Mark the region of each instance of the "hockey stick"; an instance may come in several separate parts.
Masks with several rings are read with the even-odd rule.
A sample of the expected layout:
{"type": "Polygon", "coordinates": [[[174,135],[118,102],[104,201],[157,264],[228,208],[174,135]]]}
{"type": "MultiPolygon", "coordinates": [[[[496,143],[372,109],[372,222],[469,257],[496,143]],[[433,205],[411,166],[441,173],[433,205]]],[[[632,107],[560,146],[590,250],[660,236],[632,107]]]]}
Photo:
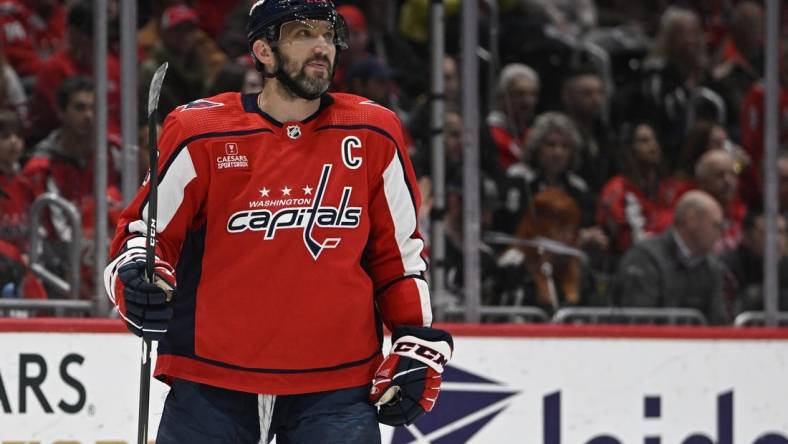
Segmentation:
{"type": "MultiPolygon", "coordinates": [[[[157,111],[160,93],[168,65],[166,61],[156,71],[152,79],[149,90],[148,102],[149,164],[150,162],[149,175],[148,217],[147,224],[148,230],[146,246],[146,275],[149,282],[154,283],[157,207],[158,181],[157,117],[157,111]]],[[[138,444],[146,444],[147,440],[151,368],[151,340],[144,337],[144,332],[143,334],[140,379],[139,407],[138,416],[138,444]]]]}

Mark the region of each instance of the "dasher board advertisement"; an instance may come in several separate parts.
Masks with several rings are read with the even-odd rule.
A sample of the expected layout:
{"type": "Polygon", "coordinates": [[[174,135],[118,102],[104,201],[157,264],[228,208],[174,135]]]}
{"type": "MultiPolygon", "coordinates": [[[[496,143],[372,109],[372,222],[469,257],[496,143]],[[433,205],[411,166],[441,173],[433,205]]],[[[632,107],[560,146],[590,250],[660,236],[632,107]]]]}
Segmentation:
{"type": "MultiPolygon", "coordinates": [[[[444,384],[435,410],[407,428],[382,427],[383,442],[393,444],[420,443],[649,444],[788,444],[788,329],[748,330],[707,328],[527,326],[523,327],[442,325],[455,334],[455,354],[444,374],[444,384]]],[[[38,332],[29,326],[22,331],[13,331],[0,320],[0,443],[133,443],[136,439],[140,340],[105,322],[81,323],[74,331],[38,332]]],[[[154,440],[168,387],[156,380],[151,384],[150,441],[154,440]]]]}

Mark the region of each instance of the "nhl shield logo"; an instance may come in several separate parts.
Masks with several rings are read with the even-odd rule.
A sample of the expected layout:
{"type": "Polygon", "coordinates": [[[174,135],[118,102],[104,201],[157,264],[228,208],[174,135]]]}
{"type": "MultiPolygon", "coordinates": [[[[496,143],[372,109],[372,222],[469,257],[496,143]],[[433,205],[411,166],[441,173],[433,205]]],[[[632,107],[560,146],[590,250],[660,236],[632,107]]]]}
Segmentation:
{"type": "Polygon", "coordinates": [[[286,129],[288,137],[292,139],[296,139],[300,137],[301,135],[301,131],[300,126],[296,125],[291,125],[286,128],[286,129]]]}
{"type": "Polygon", "coordinates": [[[238,148],[237,143],[226,143],[225,146],[225,151],[227,155],[237,155],[238,153],[238,148]]]}

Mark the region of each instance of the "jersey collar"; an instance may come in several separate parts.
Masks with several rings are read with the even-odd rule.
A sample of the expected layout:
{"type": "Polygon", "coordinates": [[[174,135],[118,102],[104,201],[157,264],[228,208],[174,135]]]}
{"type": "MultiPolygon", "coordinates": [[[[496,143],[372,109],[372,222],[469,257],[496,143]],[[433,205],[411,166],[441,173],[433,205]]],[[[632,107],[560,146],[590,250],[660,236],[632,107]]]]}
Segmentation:
{"type": "MultiPolygon", "coordinates": [[[[283,123],[277,120],[269,114],[265,112],[258,106],[257,99],[258,93],[253,93],[251,94],[242,94],[241,98],[243,106],[245,112],[256,113],[260,115],[272,124],[278,127],[283,127],[283,123]]],[[[324,109],[334,103],[334,99],[329,93],[321,95],[319,109],[314,113],[299,123],[306,124],[318,117],[322,111],[324,109]]]]}

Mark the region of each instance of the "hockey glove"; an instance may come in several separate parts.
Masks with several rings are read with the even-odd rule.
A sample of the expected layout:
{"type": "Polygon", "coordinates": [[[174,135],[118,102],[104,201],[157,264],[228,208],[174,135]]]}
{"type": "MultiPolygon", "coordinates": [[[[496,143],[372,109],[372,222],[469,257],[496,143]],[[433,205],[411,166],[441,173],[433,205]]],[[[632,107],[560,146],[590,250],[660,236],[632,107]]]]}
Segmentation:
{"type": "Polygon", "coordinates": [[[111,279],[111,285],[108,281],[108,290],[112,289],[110,296],[118,307],[120,315],[125,321],[127,328],[136,335],[152,340],[161,340],[166,333],[168,322],[172,316],[173,312],[169,302],[174,294],[176,285],[174,269],[166,262],[156,257],[154,283],[149,283],[145,275],[146,264],[144,255],[137,252],[133,248],[125,252],[109,266],[104,280],[111,279]],[[117,299],[121,294],[122,301],[117,299]]]}
{"type": "Polygon", "coordinates": [[[396,328],[393,333],[391,352],[384,360],[376,372],[370,393],[369,398],[374,405],[379,407],[378,418],[381,423],[392,426],[410,425],[425,412],[431,411],[439,394],[443,369],[445,365],[451,357],[453,349],[452,335],[442,330],[422,327],[405,326],[396,328]]]}

